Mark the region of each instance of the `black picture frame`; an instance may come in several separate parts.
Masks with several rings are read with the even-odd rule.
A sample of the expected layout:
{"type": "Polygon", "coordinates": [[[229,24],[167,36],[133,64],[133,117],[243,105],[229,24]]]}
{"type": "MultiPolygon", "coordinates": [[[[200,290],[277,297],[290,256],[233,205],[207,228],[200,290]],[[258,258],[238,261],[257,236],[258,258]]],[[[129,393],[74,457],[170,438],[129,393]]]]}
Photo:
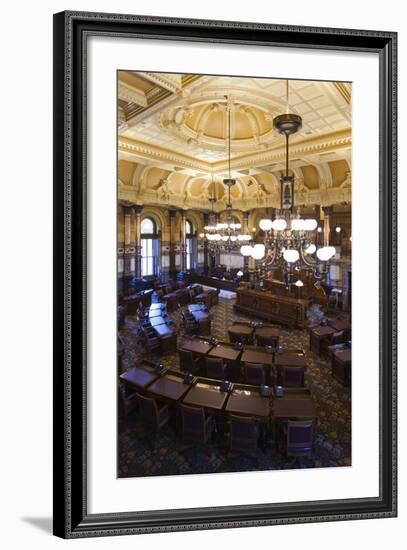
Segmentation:
{"type": "Polygon", "coordinates": [[[54,15],[54,534],[64,538],[269,525],[308,522],[394,517],[397,513],[397,395],[396,388],[397,334],[396,317],[397,287],[396,166],[397,34],[393,32],[273,25],[249,23],[77,12],[63,12],[54,15]],[[87,513],[86,416],[87,412],[86,393],[87,382],[86,363],[86,298],[87,294],[86,263],[87,252],[86,233],[86,42],[88,37],[102,34],[112,36],[134,36],[167,40],[216,42],[305,48],[373,52],[379,55],[380,183],[380,295],[379,299],[380,315],[380,495],[376,498],[360,498],[311,502],[213,507],[208,508],[117,513],[95,515],[87,513]]]}

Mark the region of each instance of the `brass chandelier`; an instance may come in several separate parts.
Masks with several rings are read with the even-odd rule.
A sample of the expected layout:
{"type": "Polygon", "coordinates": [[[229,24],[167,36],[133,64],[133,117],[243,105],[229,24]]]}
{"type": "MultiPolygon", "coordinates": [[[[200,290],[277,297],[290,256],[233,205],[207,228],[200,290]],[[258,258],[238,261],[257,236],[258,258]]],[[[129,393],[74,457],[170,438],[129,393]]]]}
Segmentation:
{"type": "Polygon", "coordinates": [[[286,154],[285,173],[280,179],[281,204],[274,220],[270,219],[261,219],[258,226],[264,233],[263,243],[253,245],[243,245],[240,249],[243,256],[250,256],[256,260],[258,269],[265,272],[277,268],[283,269],[287,283],[291,282],[293,270],[312,270],[317,286],[325,279],[328,269],[330,259],[335,255],[336,251],[334,247],[330,246],[326,235],[324,246],[317,249],[316,244],[316,231],[318,224],[315,219],[301,219],[299,208],[295,209],[294,198],[294,190],[295,176],[289,174],[289,137],[302,128],[301,116],[288,112],[288,79],[286,85],[287,112],[277,116],[273,119],[273,128],[285,137],[285,150],[286,154]]]}
{"type": "Polygon", "coordinates": [[[223,179],[223,183],[227,189],[228,197],[226,208],[225,222],[218,221],[214,209],[214,205],[217,199],[214,193],[209,199],[211,203],[212,209],[210,216],[210,224],[204,227],[205,233],[201,235],[207,240],[209,251],[214,254],[221,252],[228,252],[237,251],[243,242],[251,241],[251,235],[241,233],[242,228],[240,223],[234,221],[231,198],[231,189],[236,183],[236,179],[231,177],[231,109],[229,98],[225,95],[228,118],[228,178],[223,179]]]}

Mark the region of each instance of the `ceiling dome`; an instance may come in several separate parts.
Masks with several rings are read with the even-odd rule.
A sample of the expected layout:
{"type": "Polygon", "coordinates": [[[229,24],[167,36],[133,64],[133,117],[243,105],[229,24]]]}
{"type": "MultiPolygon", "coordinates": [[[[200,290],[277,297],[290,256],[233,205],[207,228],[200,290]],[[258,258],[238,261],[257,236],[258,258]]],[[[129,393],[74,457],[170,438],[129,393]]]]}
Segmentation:
{"type": "MultiPolygon", "coordinates": [[[[184,106],[169,110],[162,114],[160,121],[162,128],[189,143],[194,143],[204,148],[221,151],[225,151],[227,145],[228,129],[228,112],[225,98],[206,100],[190,101],[184,106]]],[[[276,139],[272,124],[272,114],[255,105],[246,103],[242,100],[234,100],[231,104],[231,150],[236,152],[248,150],[268,145],[276,139]]]]}
{"type": "MultiPolygon", "coordinates": [[[[224,141],[227,137],[228,125],[226,105],[219,103],[210,103],[197,107],[185,121],[188,128],[199,135],[224,141]]],[[[231,108],[231,137],[232,141],[243,140],[252,140],[255,136],[259,137],[269,133],[272,128],[272,122],[265,119],[265,113],[256,107],[239,104],[234,104],[231,108]]]]}

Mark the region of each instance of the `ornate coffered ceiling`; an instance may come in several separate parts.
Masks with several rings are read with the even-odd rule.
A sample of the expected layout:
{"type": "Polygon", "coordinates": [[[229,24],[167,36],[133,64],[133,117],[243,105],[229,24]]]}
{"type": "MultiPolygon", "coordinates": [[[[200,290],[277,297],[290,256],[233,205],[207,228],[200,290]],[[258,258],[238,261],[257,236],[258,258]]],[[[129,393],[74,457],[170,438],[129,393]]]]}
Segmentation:
{"type": "MultiPolygon", "coordinates": [[[[228,140],[227,109],[228,104],[231,112],[231,173],[238,183],[232,190],[233,206],[244,210],[264,206],[279,207],[279,178],[284,168],[285,155],[284,138],[272,128],[273,117],[287,109],[285,80],[272,79],[149,73],[119,72],[118,83],[118,119],[119,199],[132,203],[164,204],[186,208],[209,209],[208,197],[215,194],[217,199],[216,210],[223,210],[226,199],[222,178],[227,176],[227,144],[228,140]]],[[[332,204],[351,201],[351,85],[346,83],[304,81],[290,81],[288,110],[302,116],[303,128],[290,140],[290,166],[296,177],[296,204],[332,204]]]]}

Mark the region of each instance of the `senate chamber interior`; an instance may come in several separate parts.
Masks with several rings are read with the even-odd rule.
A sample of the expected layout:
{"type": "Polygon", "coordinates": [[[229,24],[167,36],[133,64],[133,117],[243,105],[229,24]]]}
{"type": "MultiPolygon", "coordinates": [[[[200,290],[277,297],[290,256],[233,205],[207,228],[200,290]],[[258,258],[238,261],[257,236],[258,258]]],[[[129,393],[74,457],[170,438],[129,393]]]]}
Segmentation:
{"type": "Polygon", "coordinates": [[[118,135],[117,276],[117,386],[118,392],[117,477],[189,474],[351,466],[351,455],[352,139],[351,112],[351,83],[182,74],[119,71],[117,86],[118,135]]]}

